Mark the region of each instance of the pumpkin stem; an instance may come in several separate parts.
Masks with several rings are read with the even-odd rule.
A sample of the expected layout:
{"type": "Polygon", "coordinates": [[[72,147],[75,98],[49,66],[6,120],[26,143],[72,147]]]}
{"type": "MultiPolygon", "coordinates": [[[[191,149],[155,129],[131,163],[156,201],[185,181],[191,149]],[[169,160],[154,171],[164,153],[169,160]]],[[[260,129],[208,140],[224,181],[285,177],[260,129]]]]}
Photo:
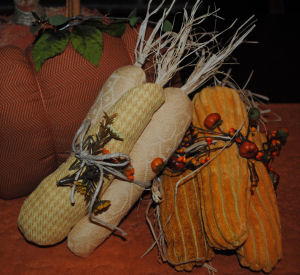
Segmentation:
{"type": "Polygon", "coordinates": [[[13,22],[16,24],[22,25],[31,26],[34,19],[32,12],[35,12],[40,16],[44,14],[44,12],[43,8],[39,5],[39,0],[14,0],[14,13],[13,22]]]}
{"type": "Polygon", "coordinates": [[[66,17],[72,17],[80,15],[81,11],[81,9],[80,0],[66,0],[66,9],[65,13],[66,17]]]}

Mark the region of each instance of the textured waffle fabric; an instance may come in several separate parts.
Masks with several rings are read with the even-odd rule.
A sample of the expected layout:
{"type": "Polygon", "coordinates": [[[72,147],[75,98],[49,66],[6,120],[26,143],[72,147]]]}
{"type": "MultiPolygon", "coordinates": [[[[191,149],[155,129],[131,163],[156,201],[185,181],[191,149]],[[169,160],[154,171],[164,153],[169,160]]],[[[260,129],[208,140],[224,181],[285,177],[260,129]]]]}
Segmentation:
{"type": "MultiPolygon", "coordinates": [[[[82,195],[76,194],[76,201],[75,205],[71,205],[69,198],[70,188],[57,187],[56,182],[60,179],[68,175],[73,172],[68,170],[70,166],[75,160],[75,156],[70,156],[66,162],[61,165],[57,170],[42,181],[42,182],[23,204],[18,221],[19,227],[26,239],[40,245],[51,245],[59,242],[65,238],[71,229],[86,213],[86,204],[82,195]]],[[[164,101],[164,95],[163,90],[159,85],[147,83],[130,90],[114,105],[108,111],[108,115],[118,114],[113,125],[114,130],[121,135],[124,141],[111,140],[106,147],[111,153],[118,152],[128,154],[140,135],[151,119],[153,114],[161,105],[164,101]]],[[[93,124],[88,134],[95,135],[98,128],[98,124],[93,124]]],[[[109,184],[109,180],[105,179],[104,188],[109,184]]]]}

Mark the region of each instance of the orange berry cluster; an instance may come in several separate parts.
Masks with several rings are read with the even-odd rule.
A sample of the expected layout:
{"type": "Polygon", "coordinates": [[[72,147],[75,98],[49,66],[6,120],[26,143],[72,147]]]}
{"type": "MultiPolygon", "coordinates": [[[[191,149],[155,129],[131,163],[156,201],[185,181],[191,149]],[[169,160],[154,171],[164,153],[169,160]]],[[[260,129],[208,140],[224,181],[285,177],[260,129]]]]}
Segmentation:
{"type": "Polygon", "coordinates": [[[277,179],[280,177],[271,169],[270,165],[275,156],[279,155],[282,145],[285,144],[288,136],[288,131],[285,127],[276,131],[272,131],[270,135],[268,135],[268,141],[263,145],[263,149],[259,150],[256,144],[248,139],[250,133],[256,131],[256,130],[260,116],[259,110],[255,108],[251,108],[249,112],[249,124],[247,135],[243,137],[242,133],[231,127],[226,134],[221,128],[222,122],[220,114],[216,113],[208,114],[204,121],[204,126],[208,129],[202,129],[191,125],[187,131],[179,147],[178,148],[168,161],[166,166],[173,172],[182,172],[187,169],[193,170],[208,162],[210,159],[210,152],[223,148],[213,147],[210,146],[214,143],[214,140],[231,137],[232,138],[227,147],[231,146],[233,143],[237,144],[240,156],[248,159],[252,159],[263,162],[267,167],[269,172],[273,172],[273,177],[277,179]],[[188,149],[192,144],[202,142],[198,149],[192,153],[188,149]]]}
{"type": "Polygon", "coordinates": [[[134,181],[134,175],[135,171],[133,167],[131,166],[127,166],[125,170],[124,169],[124,174],[127,178],[129,181],[134,181]]]}
{"type": "Polygon", "coordinates": [[[286,143],[289,133],[287,128],[280,128],[279,130],[275,130],[271,132],[271,133],[267,135],[267,140],[263,145],[263,155],[261,156],[261,160],[266,164],[268,164],[268,169],[271,169],[270,165],[269,165],[273,159],[277,156],[279,156],[283,145],[286,143]]]}
{"type": "Polygon", "coordinates": [[[165,163],[163,159],[158,157],[158,158],[153,159],[151,163],[151,167],[152,171],[156,174],[160,174],[159,173],[163,168],[165,163]]]}
{"type": "MultiPolygon", "coordinates": [[[[213,142],[213,139],[211,137],[207,137],[203,134],[208,131],[198,128],[193,125],[191,125],[187,131],[181,143],[175,152],[171,157],[167,163],[166,167],[175,173],[184,171],[187,169],[193,170],[203,165],[210,160],[210,146],[213,142]],[[204,145],[200,150],[195,153],[186,152],[187,148],[192,145],[199,141],[203,141],[204,145]]],[[[213,123],[212,120],[208,122],[213,123]]]]}

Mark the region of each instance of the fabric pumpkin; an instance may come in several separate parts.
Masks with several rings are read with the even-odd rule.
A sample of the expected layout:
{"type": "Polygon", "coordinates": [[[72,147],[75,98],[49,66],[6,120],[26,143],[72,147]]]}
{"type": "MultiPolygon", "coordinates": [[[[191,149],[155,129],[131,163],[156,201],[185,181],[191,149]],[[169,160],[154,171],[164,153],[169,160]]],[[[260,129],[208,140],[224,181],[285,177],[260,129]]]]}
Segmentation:
{"type": "Polygon", "coordinates": [[[46,61],[40,72],[35,72],[27,50],[27,54],[18,48],[9,46],[0,48],[0,123],[1,127],[0,134],[1,138],[0,147],[1,152],[0,163],[0,198],[9,199],[26,195],[31,192],[44,177],[53,171],[68,157],[71,146],[72,139],[76,131],[96,97],[101,86],[108,76],[119,67],[134,63],[134,51],[137,35],[137,31],[128,26],[124,34],[121,38],[112,37],[103,33],[104,49],[99,66],[94,66],[87,61],[69,45],[62,54],[46,61]]]}

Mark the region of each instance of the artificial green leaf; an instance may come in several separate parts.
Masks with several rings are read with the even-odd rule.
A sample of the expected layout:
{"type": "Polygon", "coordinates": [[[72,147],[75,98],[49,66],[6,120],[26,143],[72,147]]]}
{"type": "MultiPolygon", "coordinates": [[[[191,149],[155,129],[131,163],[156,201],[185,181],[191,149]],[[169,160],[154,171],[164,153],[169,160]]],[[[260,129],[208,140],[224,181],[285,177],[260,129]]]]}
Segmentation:
{"type": "Polygon", "coordinates": [[[165,32],[169,32],[172,31],[173,27],[172,23],[168,20],[165,20],[163,23],[163,28],[161,29],[165,32]]]}
{"type": "Polygon", "coordinates": [[[77,52],[78,52],[85,58],[94,65],[98,65],[102,54],[103,48],[103,39],[101,31],[96,28],[96,27],[85,25],[79,25],[74,27],[73,32],[71,35],[71,41],[74,48],[77,52]]]}
{"type": "Polygon", "coordinates": [[[50,24],[56,26],[62,25],[63,24],[67,22],[68,20],[68,18],[63,15],[55,15],[48,18],[49,25],[50,24]]]}
{"type": "Polygon", "coordinates": [[[138,20],[138,17],[134,16],[130,17],[129,18],[129,23],[131,27],[134,27],[136,24],[138,20]]]}
{"type": "Polygon", "coordinates": [[[91,19],[83,22],[82,25],[87,25],[92,26],[97,28],[101,31],[107,33],[112,36],[117,37],[121,37],[125,31],[126,27],[124,23],[124,21],[114,21],[113,23],[109,24],[104,24],[101,20],[97,19],[91,19]]]}
{"type": "Polygon", "coordinates": [[[117,37],[121,37],[125,31],[126,27],[124,23],[113,23],[109,25],[107,25],[105,26],[107,27],[102,30],[112,36],[117,37]]]}
{"type": "Polygon", "coordinates": [[[45,31],[35,43],[32,51],[32,55],[35,66],[36,71],[40,71],[41,67],[46,60],[62,53],[65,49],[68,43],[69,39],[69,34],[71,34],[67,31],[54,32],[53,30],[48,30],[50,31],[45,31]]]}

